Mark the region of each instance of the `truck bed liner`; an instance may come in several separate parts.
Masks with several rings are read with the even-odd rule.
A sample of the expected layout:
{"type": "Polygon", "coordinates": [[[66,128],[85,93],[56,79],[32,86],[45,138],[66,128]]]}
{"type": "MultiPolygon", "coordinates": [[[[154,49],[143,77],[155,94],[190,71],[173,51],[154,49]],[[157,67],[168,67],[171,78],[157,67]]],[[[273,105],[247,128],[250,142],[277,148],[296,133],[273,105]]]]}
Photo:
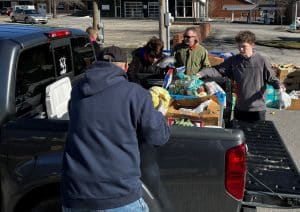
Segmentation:
{"type": "Polygon", "coordinates": [[[246,143],[248,147],[247,160],[247,167],[246,188],[244,200],[244,204],[249,205],[261,206],[261,205],[273,207],[300,207],[300,179],[299,172],[297,168],[281,138],[272,121],[260,121],[253,123],[237,122],[234,124],[234,128],[243,129],[246,139],[246,143]]]}

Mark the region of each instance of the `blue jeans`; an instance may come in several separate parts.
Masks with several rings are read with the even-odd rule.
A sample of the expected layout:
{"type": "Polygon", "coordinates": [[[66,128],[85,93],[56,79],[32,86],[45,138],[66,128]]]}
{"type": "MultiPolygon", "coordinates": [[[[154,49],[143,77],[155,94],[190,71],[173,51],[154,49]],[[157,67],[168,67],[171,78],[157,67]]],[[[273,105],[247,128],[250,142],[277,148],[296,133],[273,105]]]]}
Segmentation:
{"type": "Polygon", "coordinates": [[[146,203],[143,199],[144,198],[140,198],[140,199],[136,201],[121,207],[110,209],[101,210],[95,209],[83,209],[71,208],[67,208],[63,207],[63,212],[149,212],[149,209],[146,203]]]}

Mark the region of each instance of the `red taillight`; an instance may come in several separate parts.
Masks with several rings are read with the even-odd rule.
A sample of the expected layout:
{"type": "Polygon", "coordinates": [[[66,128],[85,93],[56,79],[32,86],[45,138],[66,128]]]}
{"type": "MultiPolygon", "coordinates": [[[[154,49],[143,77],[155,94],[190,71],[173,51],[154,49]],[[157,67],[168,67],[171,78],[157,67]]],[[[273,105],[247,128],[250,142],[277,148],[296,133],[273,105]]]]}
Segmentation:
{"type": "Polygon", "coordinates": [[[49,38],[57,38],[66,37],[71,35],[71,31],[66,30],[63,30],[59,31],[55,31],[48,33],[47,34],[49,38]]]}
{"type": "Polygon", "coordinates": [[[245,182],[246,162],[246,148],[245,144],[241,144],[241,145],[234,147],[230,149],[226,152],[226,162],[225,160],[226,166],[225,185],[226,189],[231,195],[237,199],[243,199],[245,186],[245,182]]]}

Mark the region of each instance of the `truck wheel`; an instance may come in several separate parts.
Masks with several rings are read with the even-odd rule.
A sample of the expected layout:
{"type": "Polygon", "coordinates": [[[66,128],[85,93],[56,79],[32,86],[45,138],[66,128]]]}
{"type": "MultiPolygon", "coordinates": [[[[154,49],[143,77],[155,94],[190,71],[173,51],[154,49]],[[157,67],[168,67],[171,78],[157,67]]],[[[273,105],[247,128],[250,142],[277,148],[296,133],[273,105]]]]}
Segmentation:
{"type": "Polygon", "coordinates": [[[12,15],[11,19],[14,24],[16,21],[15,17],[13,16],[12,15]]]}
{"type": "Polygon", "coordinates": [[[51,197],[53,198],[46,199],[40,202],[31,209],[30,212],[62,212],[62,207],[60,199],[57,197],[51,197]]]}

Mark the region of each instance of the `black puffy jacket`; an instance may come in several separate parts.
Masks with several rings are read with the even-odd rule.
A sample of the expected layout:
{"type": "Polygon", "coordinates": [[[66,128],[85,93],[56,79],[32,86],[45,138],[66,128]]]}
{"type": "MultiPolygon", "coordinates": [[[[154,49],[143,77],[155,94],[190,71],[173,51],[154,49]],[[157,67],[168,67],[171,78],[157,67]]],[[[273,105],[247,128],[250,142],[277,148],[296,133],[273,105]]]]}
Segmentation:
{"type": "Polygon", "coordinates": [[[147,89],[153,85],[153,84],[150,83],[150,79],[163,79],[164,77],[164,70],[156,66],[156,64],[153,65],[146,60],[144,58],[145,51],[144,47],[142,47],[137,49],[132,52],[132,61],[129,65],[128,72],[127,70],[128,79],[129,81],[137,83],[141,85],[145,88],[147,89]]]}

